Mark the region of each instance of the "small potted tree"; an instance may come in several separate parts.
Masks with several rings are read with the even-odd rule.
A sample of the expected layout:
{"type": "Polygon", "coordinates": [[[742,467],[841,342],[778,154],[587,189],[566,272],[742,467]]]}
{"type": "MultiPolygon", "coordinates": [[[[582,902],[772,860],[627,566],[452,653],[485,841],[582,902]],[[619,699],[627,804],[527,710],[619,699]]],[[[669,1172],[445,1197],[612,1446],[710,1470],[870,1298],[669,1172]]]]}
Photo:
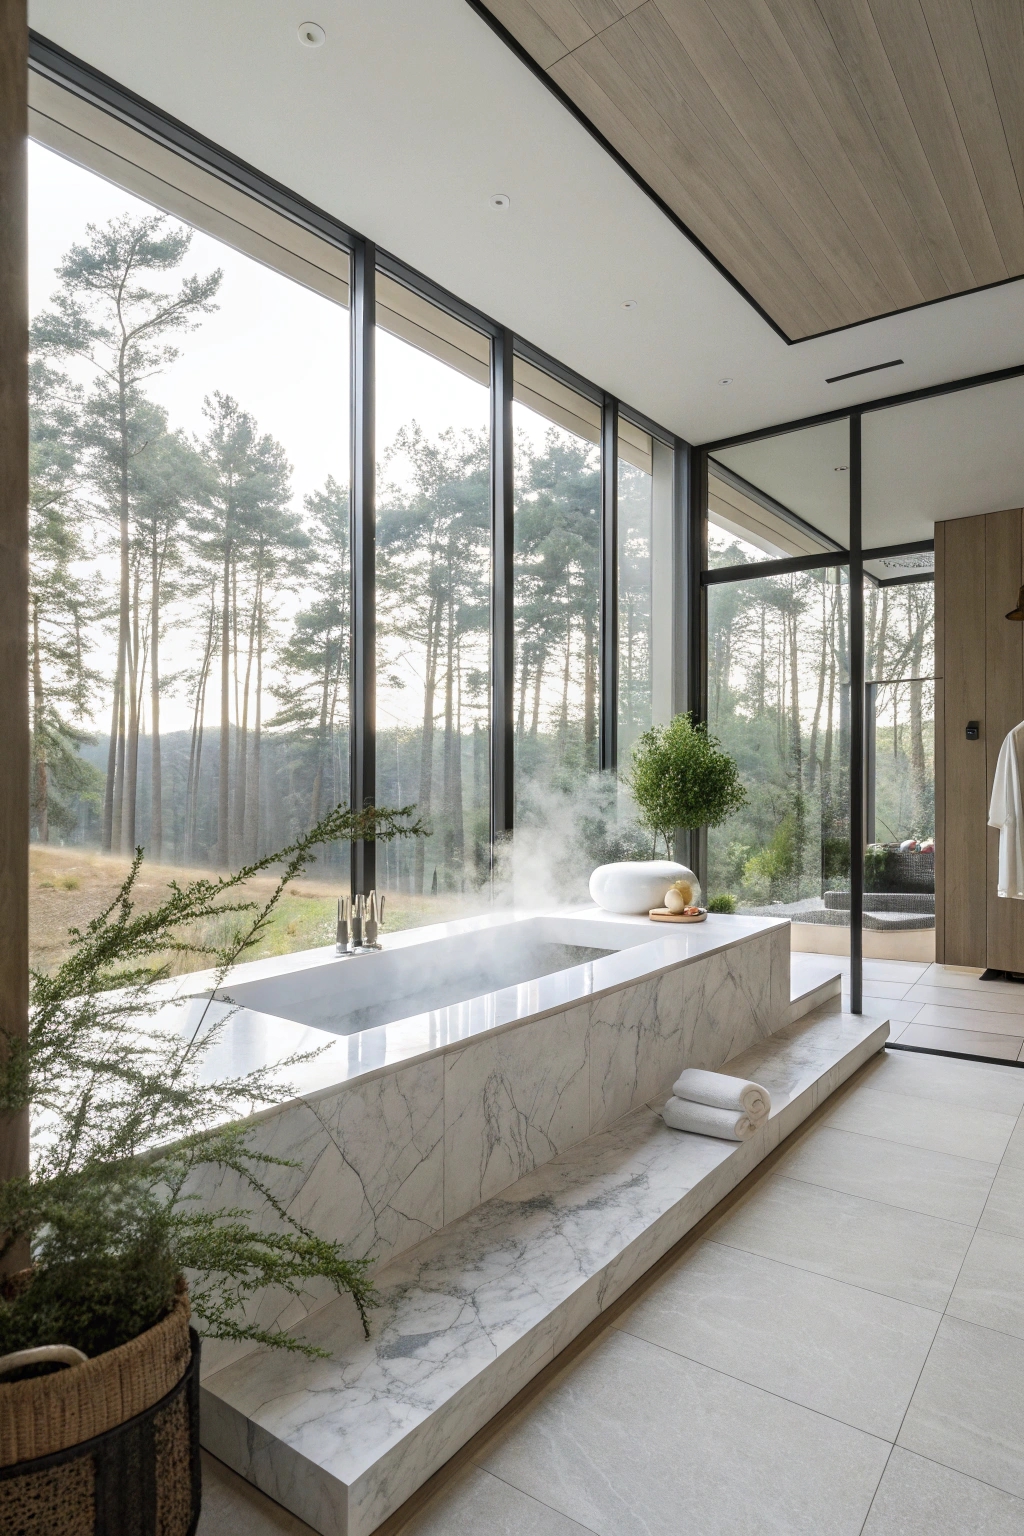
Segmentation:
{"type": "Polygon", "coordinates": [[[679,881],[689,885],[694,896],[699,889],[694,873],[671,859],[672,840],[677,830],[692,830],[718,825],[747,801],[735,761],[701,723],[694,723],[689,714],[679,714],[667,725],[654,727],[640,735],[633,748],[631,767],[623,779],[637,806],[640,823],[651,837],[651,860],[639,863],[603,866],[592,875],[591,893],[598,904],[617,912],[642,912],[661,905],[667,888],[679,881]],[[664,844],[666,858],[658,860],[659,841],[664,844]]]}
{"type": "Polygon", "coordinates": [[[227,876],[171,883],[164,903],[139,912],[133,899],[142,849],[112,905],[71,936],[71,954],[51,974],[33,973],[29,1041],[8,1040],[0,1058],[0,1110],[32,1109],[34,1150],[31,1172],[0,1187],[0,1366],[0,1530],[63,1536],[190,1536],[199,1519],[198,1398],[199,1339],[190,1326],[190,1312],[208,1336],[321,1353],[277,1328],[265,1328],[247,1316],[244,1304],[270,1285],[298,1295],[316,1277],[351,1295],[365,1326],[373,1297],[367,1262],[300,1224],[275,1200],[265,1181],[275,1159],[248,1147],[244,1117],[258,1105],[290,1097],[287,1070],[309,1057],[299,1056],[231,1078],[208,1081],[203,1069],[231,1014],[211,1004],[232,967],[265,934],[286,886],[304,871],[320,845],[344,839],[384,840],[422,832],[412,810],[338,808],[291,846],[227,876]],[[215,974],[199,1022],[183,1031],[179,1016],[167,1023],[169,957],[185,952],[209,957],[215,974]],[[259,1212],[197,1200],[187,1192],[204,1165],[235,1172],[258,1198],[259,1212]],[[275,866],[283,866],[270,898],[260,903],[246,896],[246,881],[275,866]],[[27,1253],[29,1264],[10,1274],[12,1254],[27,1253]],[[220,944],[200,937],[226,928],[220,944]]]}

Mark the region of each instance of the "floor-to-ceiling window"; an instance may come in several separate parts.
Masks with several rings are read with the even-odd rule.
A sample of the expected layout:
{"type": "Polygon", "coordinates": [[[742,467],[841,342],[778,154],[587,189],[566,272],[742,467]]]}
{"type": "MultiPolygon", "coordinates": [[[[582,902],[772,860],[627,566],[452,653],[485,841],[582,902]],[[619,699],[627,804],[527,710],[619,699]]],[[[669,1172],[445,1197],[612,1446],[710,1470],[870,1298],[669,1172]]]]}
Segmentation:
{"type": "Polygon", "coordinates": [[[851,712],[848,550],[849,451],[847,422],[842,421],[720,450],[708,463],[707,700],[708,728],[737,759],[747,796],[746,806],[708,835],[707,866],[709,895],[732,897],[737,910],[783,914],[812,933],[806,947],[816,947],[814,928],[845,929],[841,942],[848,945],[850,857],[850,778],[851,712]]]}
{"type": "MultiPolygon", "coordinates": [[[[349,331],[347,254],[260,212],[258,228],[222,215],[192,222],[37,143],[30,150],[32,412],[31,493],[32,943],[43,963],[60,953],[68,925],[107,904],[139,844],[147,849],[140,894],[154,895],[176,868],[234,869],[289,841],[348,793],[349,649],[349,331]]],[[[314,878],[284,900],[263,946],[269,950],[306,947],[329,938],[334,896],[347,875],[347,848],[325,849],[314,878]]]]}
{"type": "Polygon", "coordinates": [[[415,805],[430,829],[429,837],[382,846],[377,853],[377,881],[390,895],[389,926],[406,926],[473,909],[488,897],[489,859],[490,502],[489,339],[384,275],[377,275],[376,405],[377,451],[376,592],[377,632],[376,749],[378,804],[415,805]]]}

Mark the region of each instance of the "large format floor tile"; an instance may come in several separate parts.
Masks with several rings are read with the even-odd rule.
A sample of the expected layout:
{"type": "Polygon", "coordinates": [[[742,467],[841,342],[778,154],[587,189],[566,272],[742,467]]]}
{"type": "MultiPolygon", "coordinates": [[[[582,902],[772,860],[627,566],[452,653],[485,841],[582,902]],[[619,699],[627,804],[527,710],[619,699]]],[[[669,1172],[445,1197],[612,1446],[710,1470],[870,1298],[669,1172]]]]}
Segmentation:
{"type": "Polygon", "coordinates": [[[939,1321],[936,1313],[711,1241],[686,1256],[616,1324],[624,1331],[866,1431],[895,1440],[939,1321]]]}
{"type": "Polygon", "coordinates": [[[940,1104],[993,1111],[1017,1117],[1024,1108],[1024,1072],[987,1064],[966,1062],[887,1051],[883,1051],[870,1062],[858,1079],[857,1094],[863,1089],[929,1100],[940,1104]]]}
{"type": "Polygon", "coordinates": [[[1017,983],[998,981],[981,982],[982,972],[974,969],[945,966],[934,964],[926,968],[925,972],[919,979],[921,984],[970,993],[978,993],[993,997],[1004,996],[1012,1010],[1024,1011],[1024,986],[1017,983]]]}
{"type": "Polygon", "coordinates": [[[976,1109],[955,1105],[940,1105],[930,1100],[874,1090],[866,1085],[844,1099],[826,1118],[826,1123],[847,1130],[907,1145],[993,1163],[1000,1161],[1015,1124],[1015,1117],[988,1109],[976,1109]]]}
{"type": "Polygon", "coordinates": [[[900,1432],[899,1445],[1016,1495],[1024,1497],[1024,1341],[947,1315],[943,1319],[900,1432]]]}
{"type": "Polygon", "coordinates": [[[721,1536],[752,1530],[782,1536],[803,1532],[817,1536],[858,1536],[890,1449],[885,1442],[619,1331],[604,1337],[480,1455],[481,1464],[496,1475],[603,1536],[679,1536],[680,1531],[721,1536]]]}
{"type": "Polygon", "coordinates": [[[971,1029],[952,1028],[914,1022],[903,1026],[896,1026],[889,1038],[903,1045],[930,1050],[958,1052],[968,1055],[1002,1059],[1011,1062],[1017,1060],[1024,1038],[1005,1034],[991,1034],[971,1029]]]}
{"type": "Polygon", "coordinates": [[[897,1447],[890,1458],[863,1530],[863,1536],[1021,1536],[1024,1531],[1024,1502],[1002,1491],[897,1447]]]}
{"type": "Polygon", "coordinates": [[[1012,1134],[1003,1157],[1003,1166],[1024,1167],[1024,1115],[1022,1115],[1017,1124],[1012,1134]]]}
{"type": "Polygon", "coordinates": [[[471,1467],[443,1487],[425,1508],[402,1527],[402,1536],[587,1536],[587,1528],[478,1467],[471,1467]]]}
{"type": "Polygon", "coordinates": [[[1016,996],[1007,992],[978,988],[965,989],[956,987],[928,985],[925,981],[911,987],[906,995],[906,1001],[949,1007],[968,1007],[974,1010],[1007,1014],[1019,1014],[1024,1011],[1024,988],[1016,989],[1016,996]]]}
{"type": "Polygon", "coordinates": [[[1024,1238],[1024,1168],[1011,1161],[1003,1163],[996,1175],[980,1223],[982,1229],[1024,1238]]]}
{"type": "Polygon", "coordinates": [[[947,1307],[947,1314],[1024,1339],[1024,1237],[1005,1236],[1001,1233],[979,1230],[975,1234],[947,1307]]]}
{"type": "Polygon", "coordinates": [[[202,1454],[202,1511],[195,1536],[315,1536],[312,1528],[270,1499],[205,1450],[202,1454]]]}
{"type": "Polygon", "coordinates": [[[838,1129],[827,1124],[816,1127],[779,1163],[777,1172],[791,1178],[974,1226],[980,1218],[998,1165],[905,1145],[838,1129]]]}
{"type": "Polygon", "coordinates": [[[972,1227],[826,1189],[777,1175],[760,1186],[711,1230],[713,1240],[940,1312],[948,1299],[972,1235],[972,1227]]]}
{"type": "Polygon", "coordinates": [[[1024,1012],[997,1011],[969,1006],[955,1006],[927,1004],[921,1006],[913,1022],[917,1024],[1003,1035],[1024,1039],[1024,1012]]]}

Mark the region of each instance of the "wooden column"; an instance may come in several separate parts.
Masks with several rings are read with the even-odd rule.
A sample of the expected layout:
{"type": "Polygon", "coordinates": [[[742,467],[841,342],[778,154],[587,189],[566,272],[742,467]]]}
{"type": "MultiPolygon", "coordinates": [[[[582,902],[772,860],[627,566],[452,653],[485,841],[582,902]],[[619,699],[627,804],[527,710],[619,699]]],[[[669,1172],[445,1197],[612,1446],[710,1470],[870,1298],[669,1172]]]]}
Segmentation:
{"type": "Polygon", "coordinates": [[[984,801],[987,847],[985,883],[987,914],[986,966],[999,970],[1024,971],[1024,901],[997,897],[999,832],[987,827],[987,814],[999,751],[1006,734],[1024,719],[1024,624],[1006,620],[1005,613],[1015,608],[1022,577],[1022,514],[1019,508],[985,516],[986,583],[985,616],[986,663],[985,726],[986,779],[984,801]]]}
{"type": "MultiPolygon", "coordinates": [[[[0,0],[0,719],[0,923],[0,1050],[11,1037],[24,1037],[27,1030],[28,990],[28,886],[29,742],[27,686],[28,464],[27,311],[27,183],[26,160],[27,88],[27,21],[25,0],[0,0]]],[[[0,1115],[0,1179],[24,1173],[28,1165],[28,1115],[0,1115]]]]}

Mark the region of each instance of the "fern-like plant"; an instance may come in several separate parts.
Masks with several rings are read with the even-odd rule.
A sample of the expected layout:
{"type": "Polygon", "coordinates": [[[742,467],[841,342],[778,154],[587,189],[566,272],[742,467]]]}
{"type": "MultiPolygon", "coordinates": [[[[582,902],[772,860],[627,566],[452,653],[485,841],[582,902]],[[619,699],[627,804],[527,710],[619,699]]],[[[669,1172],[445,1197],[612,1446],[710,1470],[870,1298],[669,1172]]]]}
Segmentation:
{"type": "Polygon", "coordinates": [[[302,838],[232,874],[170,883],[164,902],[139,911],[133,895],[144,856],[140,848],[115,900],[81,930],[71,929],[71,953],[51,974],[32,972],[29,1038],[8,1038],[0,1055],[0,1111],[32,1110],[34,1151],[31,1173],[0,1185],[0,1260],[27,1244],[32,1265],[0,1288],[0,1353],[47,1343],[70,1343],[91,1356],[133,1338],[166,1315],[181,1272],[189,1276],[192,1308],[208,1336],[322,1353],[278,1329],[247,1320],[244,1304],[269,1284],[296,1295],[316,1276],[351,1294],[365,1326],[373,1295],[366,1259],[352,1257],[293,1218],[275,1198],[266,1181],[273,1165],[294,1166],[251,1148],[242,1119],[257,1107],[292,1097],[287,1072],[311,1056],[300,1054],[237,1076],[208,1081],[203,1069],[231,1017],[231,1009],[213,1005],[232,968],[264,935],[286,887],[315,859],[317,847],[341,840],[386,840],[423,834],[414,807],[353,810],[339,805],[302,838]],[[207,956],[213,973],[198,1023],[182,1033],[169,979],[168,955],[207,956]],[[186,1193],[203,1164],[234,1171],[277,1220],[257,1220],[249,1208],[212,1208],[186,1193]],[[269,898],[261,902],[245,894],[249,879],[277,866],[281,873],[269,898]],[[196,931],[224,932],[229,936],[221,943],[194,938],[196,931]]]}

